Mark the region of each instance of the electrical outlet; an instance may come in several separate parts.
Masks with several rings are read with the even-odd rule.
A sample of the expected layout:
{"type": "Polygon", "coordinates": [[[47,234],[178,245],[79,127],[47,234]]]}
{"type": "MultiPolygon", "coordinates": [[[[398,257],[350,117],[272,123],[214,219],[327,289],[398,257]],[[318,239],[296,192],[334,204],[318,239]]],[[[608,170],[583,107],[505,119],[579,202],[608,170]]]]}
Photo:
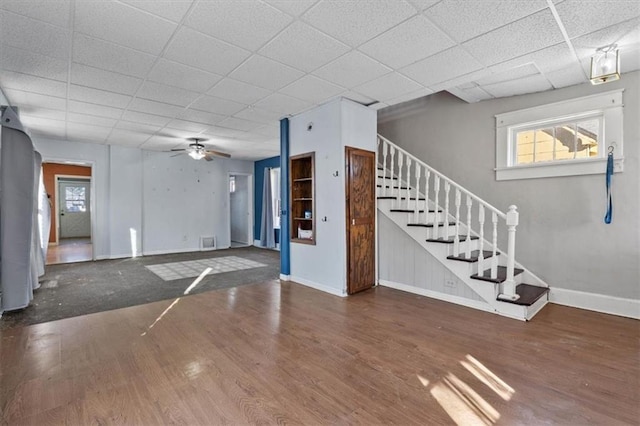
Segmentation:
{"type": "Polygon", "coordinates": [[[450,288],[455,288],[456,286],[456,285],[455,281],[451,280],[446,280],[444,286],[450,288]]]}

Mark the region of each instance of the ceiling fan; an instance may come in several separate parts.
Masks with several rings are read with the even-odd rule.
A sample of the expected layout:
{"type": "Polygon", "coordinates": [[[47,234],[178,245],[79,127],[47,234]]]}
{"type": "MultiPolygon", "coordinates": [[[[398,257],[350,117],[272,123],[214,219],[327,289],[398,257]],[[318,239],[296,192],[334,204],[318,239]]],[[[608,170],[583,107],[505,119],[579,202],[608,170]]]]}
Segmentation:
{"type": "Polygon", "coordinates": [[[171,152],[183,151],[178,155],[185,153],[195,160],[199,160],[204,158],[207,161],[212,161],[214,157],[230,158],[232,155],[222,152],[208,149],[200,142],[206,141],[206,139],[194,138],[190,138],[189,141],[193,141],[193,143],[190,143],[188,147],[183,149],[171,149],[171,152]]]}

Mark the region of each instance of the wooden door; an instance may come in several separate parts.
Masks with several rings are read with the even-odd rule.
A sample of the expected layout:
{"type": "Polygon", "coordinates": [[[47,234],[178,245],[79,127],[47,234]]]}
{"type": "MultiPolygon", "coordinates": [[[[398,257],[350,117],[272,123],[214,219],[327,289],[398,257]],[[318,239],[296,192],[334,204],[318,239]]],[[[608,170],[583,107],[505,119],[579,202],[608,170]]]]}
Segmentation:
{"type": "Polygon", "coordinates": [[[371,288],[375,283],[375,217],[376,205],[375,192],[376,176],[375,153],[346,146],[346,218],[347,240],[347,293],[351,294],[371,288]]]}

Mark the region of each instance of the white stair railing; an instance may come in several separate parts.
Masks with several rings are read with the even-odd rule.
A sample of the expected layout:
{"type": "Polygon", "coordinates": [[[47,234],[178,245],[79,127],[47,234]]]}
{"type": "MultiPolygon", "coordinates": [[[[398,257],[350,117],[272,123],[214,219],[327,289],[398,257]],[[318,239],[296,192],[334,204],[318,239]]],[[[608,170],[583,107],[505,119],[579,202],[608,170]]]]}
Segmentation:
{"type": "Polygon", "coordinates": [[[483,275],[485,270],[484,247],[485,210],[491,213],[491,242],[486,243],[491,246],[492,256],[489,269],[491,278],[496,278],[498,270],[498,252],[497,245],[499,228],[506,228],[508,245],[505,254],[507,259],[506,272],[506,279],[502,284],[502,291],[497,298],[504,300],[517,300],[520,296],[516,293],[514,276],[515,260],[515,234],[519,219],[516,205],[511,205],[506,213],[499,210],[382,136],[378,135],[378,161],[383,167],[383,181],[381,194],[387,196],[395,196],[395,208],[402,208],[402,186],[405,185],[406,208],[410,210],[411,188],[415,181],[415,202],[413,212],[414,220],[420,221],[419,207],[421,175],[425,180],[424,205],[426,225],[431,225],[431,239],[449,240],[453,242],[453,254],[458,257],[463,250],[466,258],[471,257],[471,229],[475,224],[479,232],[477,275],[483,275]],[[449,227],[450,199],[450,190],[454,190],[455,227],[453,232],[449,227]],[[466,215],[464,224],[460,212],[463,196],[465,196],[466,215]],[[466,236],[458,235],[462,224],[466,225],[466,236]],[[441,200],[441,180],[443,184],[444,200],[441,200]],[[430,200],[435,212],[429,215],[430,200]],[[477,208],[477,216],[472,213],[473,207],[477,208]],[[466,242],[462,251],[460,247],[462,241],[466,242]],[[414,169],[413,182],[411,171],[412,164],[414,169]],[[386,189],[388,179],[390,188],[386,189]],[[397,180],[393,179],[397,171],[397,180]],[[476,216],[475,222],[472,216],[476,216]]]}

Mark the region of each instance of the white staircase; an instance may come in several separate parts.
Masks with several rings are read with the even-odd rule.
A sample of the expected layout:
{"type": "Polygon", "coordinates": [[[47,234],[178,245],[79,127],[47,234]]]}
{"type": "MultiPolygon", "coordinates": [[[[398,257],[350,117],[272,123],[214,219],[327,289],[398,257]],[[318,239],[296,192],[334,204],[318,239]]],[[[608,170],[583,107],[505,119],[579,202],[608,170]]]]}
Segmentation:
{"type": "MultiPolygon", "coordinates": [[[[378,212],[393,222],[483,300],[485,309],[507,317],[529,321],[548,301],[548,285],[539,278],[515,261],[515,239],[519,216],[516,206],[510,206],[507,212],[500,211],[383,137],[378,135],[378,212]],[[498,249],[499,242],[503,242],[506,250],[498,249]]],[[[411,291],[411,287],[398,283],[403,289],[411,291]]],[[[380,258],[379,263],[386,262],[385,258],[380,258]]]]}

